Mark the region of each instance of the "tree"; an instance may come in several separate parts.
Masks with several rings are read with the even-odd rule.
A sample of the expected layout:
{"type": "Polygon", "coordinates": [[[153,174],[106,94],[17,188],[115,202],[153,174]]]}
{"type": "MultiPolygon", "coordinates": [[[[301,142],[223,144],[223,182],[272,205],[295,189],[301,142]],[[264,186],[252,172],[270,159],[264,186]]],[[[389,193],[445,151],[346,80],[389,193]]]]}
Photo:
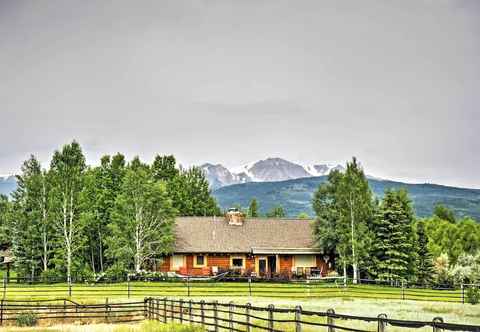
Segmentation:
{"type": "Polygon", "coordinates": [[[53,185],[52,190],[54,198],[54,224],[58,232],[58,236],[62,239],[61,244],[63,251],[62,253],[65,260],[66,271],[68,282],[71,282],[72,268],[72,260],[76,251],[79,249],[82,243],[82,225],[80,221],[80,203],[79,205],[80,194],[83,189],[85,168],[86,170],[85,159],[81,147],[75,140],[70,144],[64,145],[60,151],[55,151],[52,159],[50,168],[53,185]]]}
{"type": "Polygon", "coordinates": [[[359,265],[368,258],[371,236],[369,232],[369,226],[373,218],[373,203],[372,194],[363,171],[355,157],[347,165],[345,172],[333,171],[329,174],[327,182],[322,184],[316,192],[312,203],[317,215],[316,223],[314,230],[317,244],[326,251],[334,248],[340,257],[340,262],[343,266],[345,276],[347,263],[352,265],[354,283],[358,280],[359,265]]]}
{"type": "Polygon", "coordinates": [[[442,204],[439,204],[435,205],[433,214],[443,220],[446,220],[452,223],[454,223],[456,222],[456,218],[454,213],[453,211],[442,204]]]}
{"type": "Polygon", "coordinates": [[[88,170],[85,175],[85,180],[84,189],[81,196],[82,200],[83,211],[81,216],[85,225],[84,232],[86,236],[88,245],[84,250],[85,259],[90,262],[92,272],[103,272],[105,268],[105,240],[108,233],[107,225],[112,222],[112,213],[115,199],[120,191],[125,171],[125,159],[123,155],[118,154],[112,157],[107,155],[102,157],[100,166],[88,170]]]}
{"type": "Polygon", "coordinates": [[[266,216],[269,218],[285,218],[286,215],[283,206],[279,205],[273,207],[267,212],[266,216]]]}
{"type": "Polygon", "coordinates": [[[11,238],[10,231],[11,227],[10,226],[10,215],[12,208],[7,196],[0,194],[0,244],[9,244],[11,238]]]}
{"type": "Polygon", "coordinates": [[[254,198],[253,198],[250,203],[248,211],[248,217],[255,218],[259,217],[258,208],[258,204],[256,199],[254,198]]]}
{"type": "Polygon", "coordinates": [[[172,181],[175,177],[179,175],[179,171],[176,167],[176,158],[172,155],[168,155],[164,156],[156,155],[156,156],[152,165],[152,170],[153,176],[156,180],[160,180],[168,182],[172,181]]]}
{"type": "Polygon", "coordinates": [[[168,192],[173,202],[173,206],[177,210],[179,215],[184,216],[209,216],[220,215],[221,211],[211,193],[208,182],[202,170],[197,167],[193,167],[186,170],[181,169],[179,174],[170,181],[167,185],[168,192]]]}
{"type": "Polygon", "coordinates": [[[165,183],[156,181],[148,169],[140,167],[132,168],[127,169],[120,195],[116,198],[114,206],[113,221],[108,227],[112,235],[108,239],[108,253],[111,258],[116,260],[125,267],[132,266],[136,272],[139,272],[149,259],[160,254],[166,254],[171,252],[174,239],[173,228],[176,212],[168,195],[165,183]]]}
{"type": "Polygon", "coordinates": [[[387,190],[382,201],[375,220],[373,229],[375,238],[373,249],[376,264],[375,271],[376,276],[382,280],[406,280],[411,273],[415,255],[413,244],[413,227],[414,218],[411,203],[405,190],[401,189],[399,190],[387,190]]]}
{"type": "Polygon", "coordinates": [[[17,176],[17,188],[12,195],[14,208],[14,216],[15,222],[11,224],[12,238],[12,251],[16,258],[15,265],[18,271],[24,275],[29,275],[32,279],[40,268],[45,272],[48,268],[52,247],[52,232],[49,218],[50,186],[47,173],[41,169],[39,162],[33,155],[23,163],[21,175],[17,176]]]}
{"type": "Polygon", "coordinates": [[[310,217],[306,212],[302,212],[298,214],[297,218],[300,219],[309,219],[310,217]]]}
{"type": "Polygon", "coordinates": [[[428,243],[429,241],[425,229],[425,224],[423,220],[419,220],[416,225],[417,243],[417,265],[416,270],[417,278],[418,282],[424,285],[430,285],[433,281],[434,276],[435,272],[433,261],[433,257],[428,249],[428,243]]]}

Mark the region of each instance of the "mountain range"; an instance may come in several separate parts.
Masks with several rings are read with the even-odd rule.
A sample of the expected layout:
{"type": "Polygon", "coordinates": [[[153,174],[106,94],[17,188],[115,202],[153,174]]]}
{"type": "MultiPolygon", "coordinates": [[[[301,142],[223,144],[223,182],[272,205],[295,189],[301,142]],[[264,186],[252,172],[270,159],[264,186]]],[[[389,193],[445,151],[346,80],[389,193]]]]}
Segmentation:
{"type": "MultiPolygon", "coordinates": [[[[260,205],[260,211],[263,215],[274,206],[282,205],[288,217],[295,217],[303,211],[313,217],[311,202],[314,193],[320,184],[326,181],[328,173],[333,170],[344,170],[343,166],[337,164],[321,163],[310,165],[302,165],[279,158],[269,158],[230,169],[220,164],[207,163],[200,166],[204,171],[211,187],[213,195],[224,210],[237,204],[246,208],[252,198],[256,198],[260,205]]],[[[433,184],[411,184],[380,179],[367,175],[372,190],[375,196],[381,198],[387,188],[397,189],[404,188],[408,190],[417,215],[422,217],[431,215],[435,205],[440,203],[452,209],[458,217],[471,216],[480,222],[480,189],[472,189],[452,187],[433,184]]],[[[16,176],[0,176],[0,194],[8,195],[16,189],[16,176]]]]}
{"type": "MultiPolygon", "coordinates": [[[[260,213],[264,214],[273,207],[280,205],[284,208],[288,217],[295,217],[304,212],[310,216],[314,216],[311,203],[313,196],[319,185],[327,180],[327,175],[318,177],[313,177],[274,182],[253,182],[226,186],[216,189],[212,193],[222,208],[228,208],[238,204],[242,207],[247,208],[252,198],[256,198],[259,204],[260,213]]],[[[383,197],[385,190],[389,188],[393,189],[404,188],[409,192],[417,216],[426,217],[432,215],[435,204],[442,204],[452,209],[458,217],[470,216],[480,222],[480,189],[471,189],[451,187],[433,184],[413,184],[377,179],[370,177],[368,180],[374,195],[379,198],[383,197]]]]}
{"type": "Polygon", "coordinates": [[[200,166],[204,171],[213,190],[226,186],[240,183],[255,182],[272,182],[311,177],[316,177],[329,174],[333,169],[342,170],[345,168],[338,164],[325,164],[303,165],[291,162],[287,160],[279,158],[269,158],[258,161],[234,168],[230,170],[221,164],[216,164],[206,163],[200,166]]]}

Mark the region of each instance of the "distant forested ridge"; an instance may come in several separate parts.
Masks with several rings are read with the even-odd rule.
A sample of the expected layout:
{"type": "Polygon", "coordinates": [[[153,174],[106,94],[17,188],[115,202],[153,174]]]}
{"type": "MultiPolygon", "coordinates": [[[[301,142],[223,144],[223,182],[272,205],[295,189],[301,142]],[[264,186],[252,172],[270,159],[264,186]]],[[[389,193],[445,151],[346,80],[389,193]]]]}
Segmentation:
{"type": "MultiPolygon", "coordinates": [[[[254,182],[232,185],[220,188],[212,193],[222,208],[238,205],[247,208],[252,198],[256,198],[259,203],[259,210],[261,214],[265,214],[274,207],[280,205],[284,208],[286,215],[290,217],[295,217],[302,213],[306,213],[310,216],[314,216],[311,202],[314,194],[320,184],[327,180],[327,176],[322,176],[275,182],[254,182]]],[[[386,189],[396,189],[403,188],[407,190],[413,202],[414,209],[417,216],[424,217],[432,215],[435,205],[442,204],[453,210],[458,217],[470,216],[480,222],[480,190],[444,186],[433,184],[410,184],[386,180],[368,179],[369,185],[375,196],[382,198],[386,189]]]]}

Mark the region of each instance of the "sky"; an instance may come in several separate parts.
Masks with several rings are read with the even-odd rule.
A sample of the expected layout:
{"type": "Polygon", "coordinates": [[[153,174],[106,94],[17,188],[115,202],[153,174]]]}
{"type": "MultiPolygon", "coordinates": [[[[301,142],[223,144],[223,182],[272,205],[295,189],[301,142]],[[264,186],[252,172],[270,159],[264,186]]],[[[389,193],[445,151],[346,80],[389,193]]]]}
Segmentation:
{"type": "Polygon", "coordinates": [[[16,173],[29,154],[35,154],[47,167],[53,150],[75,139],[80,142],[90,164],[97,164],[101,155],[122,152],[129,158],[138,155],[147,162],[156,154],[174,154],[184,166],[212,162],[231,167],[268,157],[280,157],[299,163],[344,162],[356,155],[368,174],[390,179],[480,188],[480,0],[284,1],[280,0],[110,1],[34,1],[0,0],[0,174],[16,173]]]}

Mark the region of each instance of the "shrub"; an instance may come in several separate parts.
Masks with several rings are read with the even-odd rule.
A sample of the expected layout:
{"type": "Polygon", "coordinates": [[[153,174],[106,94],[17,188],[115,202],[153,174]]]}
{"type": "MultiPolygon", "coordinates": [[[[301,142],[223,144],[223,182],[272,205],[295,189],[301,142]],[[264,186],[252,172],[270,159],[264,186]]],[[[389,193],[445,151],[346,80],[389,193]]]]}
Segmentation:
{"type": "Polygon", "coordinates": [[[480,300],[480,291],[479,289],[475,287],[472,287],[468,289],[466,294],[467,298],[467,302],[473,305],[478,304],[480,300]]]}
{"type": "Polygon", "coordinates": [[[35,314],[31,312],[22,312],[24,313],[19,313],[16,318],[16,325],[21,327],[30,326],[35,326],[37,322],[37,318],[35,314]]]}

